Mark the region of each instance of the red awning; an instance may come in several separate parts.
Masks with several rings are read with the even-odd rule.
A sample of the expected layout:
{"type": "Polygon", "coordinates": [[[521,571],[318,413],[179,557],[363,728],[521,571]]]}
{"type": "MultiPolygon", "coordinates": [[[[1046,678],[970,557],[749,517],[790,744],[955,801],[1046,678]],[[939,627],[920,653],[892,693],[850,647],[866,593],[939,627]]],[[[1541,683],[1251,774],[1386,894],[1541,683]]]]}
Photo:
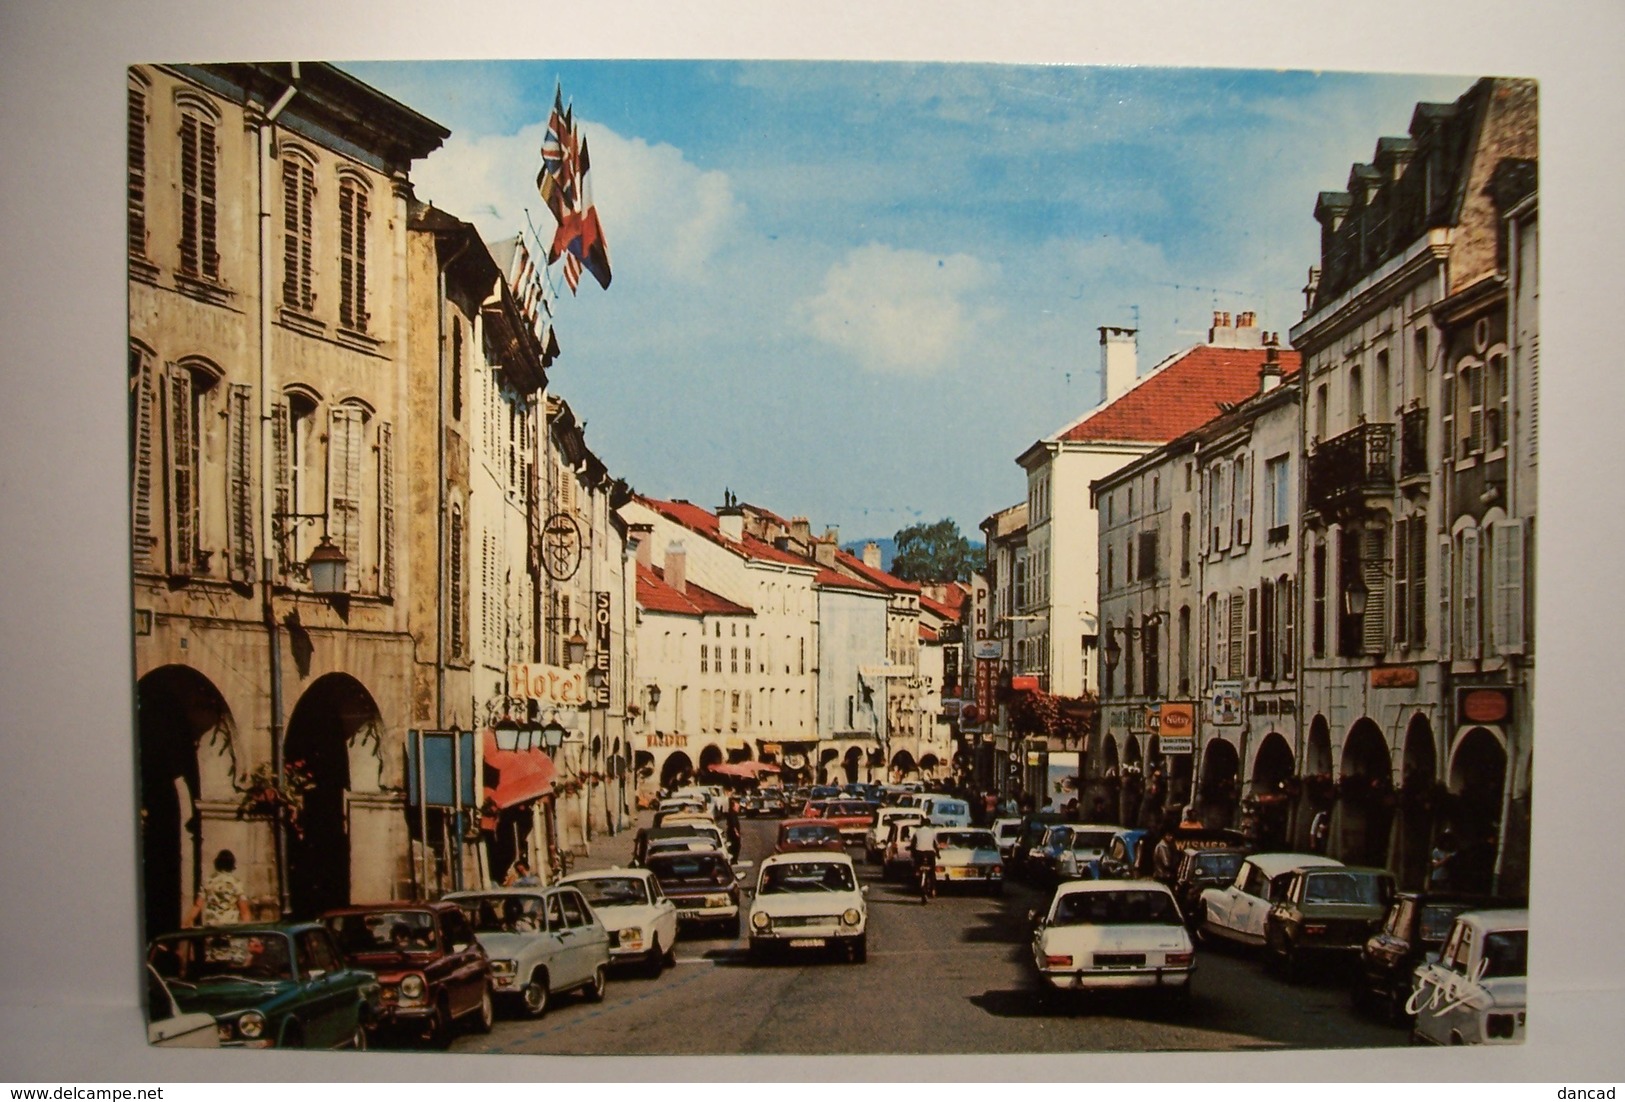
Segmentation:
{"type": "Polygon", "coordinates": [[[512,807],[552,792],[555,767],[551,759],[543,750],[503,751],[497,747],[493,733],[489,729],[484,732],[483,747],[485,763],[497,769],[499,773],[499,782],[495,789],[487,789],[487,795],[498,808],[512,807]]]}
{"type": "Polygon", "coordinates": [[[750,778],[757,778],[760,774],[769,772],[776,773],[780,771],[778,765],[756,761],[745,761],[737,763],[719,763],[706,767],[709,771],[723,775],[750,778]]]}

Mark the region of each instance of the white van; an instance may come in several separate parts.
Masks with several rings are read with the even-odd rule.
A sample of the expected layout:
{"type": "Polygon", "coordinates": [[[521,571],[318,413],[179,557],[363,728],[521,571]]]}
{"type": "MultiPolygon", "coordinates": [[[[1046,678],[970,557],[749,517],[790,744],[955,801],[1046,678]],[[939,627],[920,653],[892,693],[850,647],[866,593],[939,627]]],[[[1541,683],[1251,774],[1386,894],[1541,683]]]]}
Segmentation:
{"type": "Polygon", "coordinates": [[[929,824],[933,826],[967,828],[972,825],[971,811],[968,801],[955,797],[933,794],[924,798],[921,807],[929,824]]]}

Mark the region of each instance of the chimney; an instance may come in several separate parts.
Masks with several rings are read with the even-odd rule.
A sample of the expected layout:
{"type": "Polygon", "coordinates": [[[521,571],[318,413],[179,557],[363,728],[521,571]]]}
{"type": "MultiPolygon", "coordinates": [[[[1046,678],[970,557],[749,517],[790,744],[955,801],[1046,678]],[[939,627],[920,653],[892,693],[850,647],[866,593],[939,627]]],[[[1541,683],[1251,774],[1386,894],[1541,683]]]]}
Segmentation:
{"type": "Polygon", "coordinates": [[[1265,351],[1265,360],[1259,369],[1260,393],[1269,392],[1282,384],[1283,369],[1279,359],[1277,343],[1278,334],[1266,334],[1265,351]]]}
{"type": "Polygon", "coordinates": [[[827,530],[821,539],[813,541],[811,550],[814,560],[821,566],[829,568],[834,566],[838,545],[838,531],[832,528],[827,530]]]}
{"type": "Polygon", "coordinates": [[[636,561],[639,566],[646,568],[652,568],[653,525],[645,523],[637,523],[628,526],[630,536],[636,539],[636,561]]]}
{"type": "Polygon", "coordinates": [[[1232,317],[1230,312],[1214,311],[1214,324],[1209,333],[1207,343],[1212,346],[1232,348],[1263,348],[1263,332],[1256,326],[1257,313],[1251,311],[1239,312],[1232,317]]]}
{"type": "Polygon", "coordinates": [[[1102,395],[1102,404],[1107,404],[1117,399],[1133,385],[1137,374],[1137,331],[1131,328],[1115,327],[1100,327],[1102,395]]]}
{"type": "Polygon", "coordinates": [[[796,541],[803,549],[811,544],[810,523],[807,517],[792,517],[789,534],[792,540],[796,541]]]}
{"type": "Polygon", "coordinates": [[[733,542],[742,542],[744,533],[744,513],[742,509],[732,506],[725,506],[717,510],[718,525],[720,534],[725,538],[733,542]]]}
{"type": "Polygon", "coordinates": [[[666,547],[664,562],[664,582],[680,593],[686,593],[686,552],[681,542],[674,541],[666,547]]]}
{"type": "Polygon", "coordinates": [[[862,560],[865,565],[876,570],[882,569],[882,557],[879,545],[872,541],[865,544],[862,554],[862,560]]]}

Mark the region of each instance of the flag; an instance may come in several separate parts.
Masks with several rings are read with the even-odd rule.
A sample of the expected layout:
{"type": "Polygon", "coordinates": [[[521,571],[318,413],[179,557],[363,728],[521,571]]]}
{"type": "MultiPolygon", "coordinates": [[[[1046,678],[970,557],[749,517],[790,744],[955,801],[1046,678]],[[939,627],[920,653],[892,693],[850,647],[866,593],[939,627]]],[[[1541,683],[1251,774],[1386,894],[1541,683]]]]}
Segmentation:
{"type": "Polygon", "coordinates": [[[536,180],[539,193],[556,220],[562,221],[568,211],[576,208],[576,137],[573,124],[573,105],[567,109],[562,105],[561,90],[556,86],[555,103],[549,118],[541,149],[542,167],[536,180]]]}
{"type": "Polygon", "coordinates": [[[582,261],[572,252],[565,253],[564,271],[565,279],[573,296],[577,291],[582,267],[582,261]]]}
{"type": "Polygon", "coordinates": [[[606,240],[592,199],[589,173],[590,159],[587,143],[584,137],[580,148],[579,164],[582,198],[584,209],[577,247],[581,264],[593,275],[603,289],[607,289],[611,281],[612,275],[606,240]]]}

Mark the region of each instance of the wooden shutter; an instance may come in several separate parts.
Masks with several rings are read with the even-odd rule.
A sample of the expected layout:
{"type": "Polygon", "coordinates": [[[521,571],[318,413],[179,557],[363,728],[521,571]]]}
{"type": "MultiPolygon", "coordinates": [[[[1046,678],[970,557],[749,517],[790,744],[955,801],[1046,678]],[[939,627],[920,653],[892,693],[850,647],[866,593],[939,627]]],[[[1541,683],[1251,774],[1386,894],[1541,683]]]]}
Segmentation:
{"type": "Polygon", "coordinates": [[[192,406],[193,398],[191,374],[189,370],[171,363],[167,369],[166,464],[167,479],[168,571],[175,575],[189,575],[193,572],[197,556],[195,443],[193,437],[192,406]]]}
{"type": "Polygon", "coordinates": [[[464,627],[464,548],[462,514],[460,506],[454,505],[450,513],[448,548],[449,599],[448,606],[450,657],[459,658],[465,650],[464,627]]]}
{"type": "Polygon", "coordinates": [[[313,275],[313,220],[315,200],[314,174],[310,166],[289,158],[283,164],[284,233],[284,255],[283,304],[294,309],[308,312],[314,308],[313,275]]]}
{"type": "Polygon", "coordinates": [[[1408,618],[1411,610],[1409,595],[1409,572],[1411,560],[1408,550],[1408,539],[1410,524],[1409,519],[1399,519],[1394,526],[1395,536],[1393,554],[1394,582],[1394,608],[1392,640],[1395,645],[1402,646],[1408,642],[1409,636],[1408,618]]]}
{"type": "Polygon", "coordinates": [[[1360,568],[1363,581],[1368,591],[1367,603],[1362,625],[1361,653],[1382,655],[1386,645],[1387,585],[1385,576],[1386,552],[1386,530],[1378,528],[1366,530],[1358,536],[1363,544],[1360,568]]]}
{"type": "Polygon", "coordinates": [[[1243,643],[1245,612],[1245,601],[1240,592],[1229,596],[1228,676],[1233,679],[1240,678],[1243,673],[1244,654],[1243,643]]]}
{"type": "Polygon", "coordinates": [[[256,576],[255,562],[253,472],[253,434],[256,421],[252,410],[252,390],[247,384],[230,384],[228,391],[228,469],[227,473],[228,575],[233,582],[252,585],[256,576]]]}
{"type": "Polygon", "coordinates": [[[128,90],[127,121],[127,242],[129,257],[145,257],[147,238],[146,222],[146,91],[132,85],[128,90]]]}
{"type": "Polygon", "coordinates": [[[197,161],[198,121],[194,115],[186,114],[181,118],[180,141],[181,167],[181,238],[180,242],[181,270],[188,274],[199,274],[197,231],[198,215],[198,166],[197,161]]]}
{"type": "MultiPolygon", "coordinates": [[[[291,429],[289,405],[285,402],[275,402],[272,406],[272,471],[275,512],[278,518],[285,518],[293,511],[290,443],[291,429]]],[[[287,519],[272,519],[275,548],[277,578],[285,583],[290,572],[294,546],[294,522],[287,519]]]]}
{"type": "Polygon", "coordinates": [[[156,379],[152,357],[147,352],[131,347],[132,424],[131,428],[132,464],[132,556],[135,569],[153,569],[157,539],[152,513],[154,452],[154,427],[156,379]]]}
{"type": "Polygon", "coordinates": [[[1259,668],[1260,626],[1260,602],[1258,589],[1255,587],[1248,590],[1247,599],[1246,643],[1247,647],[1245,673],[1249,677],[1257,677],[1259,668]]]}
{"type": "Polygon", "coordinates": [[[1524,434],[1527,440],[1527,460],[1531,466],[1536,465],[1538,448],[1539,386],[1539,335],[1535,334],[1529,337],[1526,356],[1527,396],[1524,405],[1524,434]]]}
{"type": "Polygon", "coordinates": [[[1231,510],[1231,498],[1233,491],[1233,480],[1230,476],[1230,469],[1228,465],[1217,468],[1214,486],[1215,521],[1213,526],[1215,535],[1214,551],[1222,551],[1228,548],[1231,542],[1230,524],[1231,510]]]}
{"type": "Polygon", "coordinates": [[[219,272],[216,230],[216,167],[215,128],[211,122],[188,112],[182,118],[180,130],[182,202],[181,268],[186,274],[217,280],[219,272]]]}
{"type": "Polygon", "coordinates": [[[1480,656],[1481,646],[1480,621],[1480,557],[1479,534],[1474,528],[1462,532],[1460,582],[1461,597],[1460,654],[1462,658],[1475,659],[1480,656]]]}
{"type": "Polygon", "coordinates": [[[1448,660],[1452,654],[1451,650],[1455,636],[1453,610],[1453,571],[1454,549],[1451,537],[1443,536],[1438,543],[1439,561],[1439,614],[1437,620],[1439,627],[1438,651],[1441,660],[1448,660]]]}
{"type": "Polygon", "coordinates": [[[1276,595],[1274,583],[1264,579],[1258,590],[1259,648],[1259,678],[1271,681],[1276,680],[1276,648],[1277,644],[1276,595]]]}
{"type": "Polygon", "coordinates": [[[1295,585],[1292,578],[1282,577],[1278,592],[1278,600],[1281,611],[1282,628],[1281,633],[1281,656],[1280,677],[1290,679],[1295,676],[1295,650],[1296,602],[1295,585]]]}
{"type": "Polygon", "coordinates": [[[353,407],[337,406],[330,410],[329,460],[328,481],[329,489],[328,534],[347,558],[346,589],[354,592],[360,588],[361,564],[361,476],[363,412],[353,407]]]}
{"type": "Polygon", "coordinates": [[[1520,654],[1524,648],[1523,552],[1525,539],[1524,526],[1522,520],[1507,520],[1496,524],[1492,531],[1493,542],[1495,644],[1498,654],[1520,654]]]}
{"type": "Polygon", "coordinates": [[[378,538],[379,592],[380,596],[393,596],[395,589],[395,558],[393,551],[395,532],[395,502],[392,425],[383,421],[378,428],[378,483],[379,529],[378,538]]]}
{"type": "Polygon", "coordinates": [[[1427,593],[1428,531],[1426,515],[1419,515],[1411,519],[1409,542],[1409,581],[1411,608],[1409,615],[1409,642],[1416,647],[1426,646],[1427,638],[1428,602],[1427,593]]]}
{"type": "Polygon", "coordinates": [[[365,330],[368,318],[366,311],[366,248],[367,205],[365,193],[355,184],[347,183],[340,188],[340,317],[342,325],[357,330],[365,330]]]}
{"type": "Polygon", "coordinates": [[[1235,471],[1238,490],[1237,523],[1236,543],[1244,545],[1250,543],[1252,531],[1252,477],[1251,466],[1246,457],[1238,457],[1235,471]]]}

